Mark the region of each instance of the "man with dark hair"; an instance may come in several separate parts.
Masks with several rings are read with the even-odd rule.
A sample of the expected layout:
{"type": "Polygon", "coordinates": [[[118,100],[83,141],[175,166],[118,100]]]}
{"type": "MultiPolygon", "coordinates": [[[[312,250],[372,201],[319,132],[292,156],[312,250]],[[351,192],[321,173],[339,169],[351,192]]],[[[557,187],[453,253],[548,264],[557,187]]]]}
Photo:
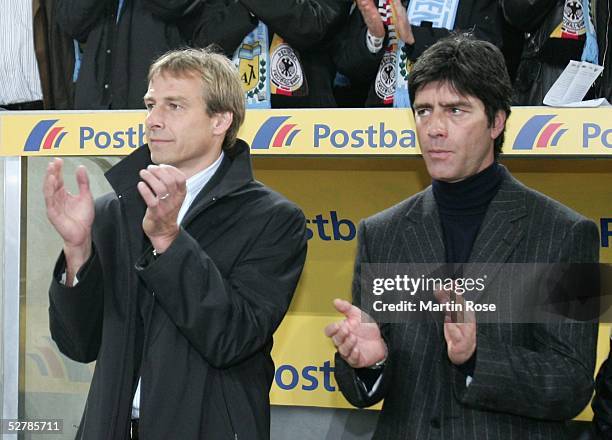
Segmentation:
{"type": "MultiPolygon", "coordinates": [[[[455,34],[431,46],[416,63],[410,77],[409,87],[418,137],[427,170],[432,178],[432,186],[396,205],[361,222],[353,285],[353,302],[361,305],[361,275],[370,264],[386,266],[398,263],[592,263],[598,261],[598,233],[596,224],[557,202],[519,183],[498,160],[512,92],[501,52],[490,43],[455,34]]],[[[464,323],[454,321],[448,312],[428,321],[379,324],[363,319],[359,307],[338,299],[333,304],[347,318],[324,329],[337,348],[335,377],[345,397],[355,406],[366,407],[385,399],[374,439],[565,439],[564,422],[577,415],[591,398],[597,334],[597,324],[560,321],[552,323],[479,323],[472,319],[464,323]]]]}
{"type": "Polygon", "coordinates": [[[114,191],[93,201],[84,167],[76,171],[79,193],[72,196],[63,185],[62,161],[56,158],[48,167],[43,189],[48,218],[65,243],[50,287],[50,332],[63,354],[76,361],[97,363],[77,438],[90,440],[127,439],[268,439],[270,430],[269,391],[275,371],[271,355],[274,333],[288,309],[306,257],[306,232],[304,216],[298,207],[253,178],[248,145],[236,136],[245,115],[244,97],[236,69],[228,58],[205,50],[190,49],[166,53],[151,66],[145,104],[148,112],[145,122],[148,144],[140,147],[105,174],[114,191]]]}
{"type": "MultiPolygon", "coordinates": [[[[511,114],[511,95],[512,91],[508,76],[501,68],[505,66],[498,56],[499,51],[493,44],[483,44],[478,40],[469,38],[461,39],[451,39],[444,45],[438,46],[437,50],[426,53],[426,58],[418,64],[420,68],[411,73],[408,88],[411,102],[415,101],[417,91],[431,83],[444,83],[451,86],[454,91],[460,95],[475,97],[482,102],[489,127],[493,127],[496,117],[500,111],[505,113],[505,121],[511,114]],[[470,52],[478,53],[478,64],[468,56],[470,52]],[[477,75],[488,75],[481,78],[477,75]]],[[[497,160],[503,148],[505,125],[501,131],[494,140],[494,155],[497,160]]]]}

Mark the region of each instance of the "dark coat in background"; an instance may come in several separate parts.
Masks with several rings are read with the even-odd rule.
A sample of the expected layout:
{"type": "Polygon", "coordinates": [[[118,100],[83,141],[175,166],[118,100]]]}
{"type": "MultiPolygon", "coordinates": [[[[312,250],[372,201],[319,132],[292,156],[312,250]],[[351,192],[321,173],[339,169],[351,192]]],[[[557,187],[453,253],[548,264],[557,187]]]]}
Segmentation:
{"type": "Polygon", "coordinates": [[[44,108],[48,110],[64,110],[73,108],[74,86],[73,80],[74,62],[74,47],[72,39],[60,29],[55,18],[55,0],[33,0],[33,20],[34,44],[41,82],[43,97],[44,108]]]}
{"type": "Polygon", "coordinates": [[[132,109],[143,108],[143,97],[147,89],[147,75],[149,67],[153,60],[167,51],[185,45],[185,41],[179,31],[180,20],[191,11],[194,0],[126,0],[117,23],[117,0],[56,0],[56,19],[63,31],[73,38],[79,41],[83,48],[82,62],[76,84],[74,109],[132,109]]]}
{"type": "MultiPolygon", "coordinates": [[[[550,35],[562,20],[565,0],[501,0],[504,15],[508,23],[526,34],[526,37],[514,85],[515,94],[514,105],[543,105],[543,100],[546,94],[563,71],[570,60],[569,56],[559,59],[559,50],[548,51],[546,45],[550,35]]],[[[612,64],[610,52],[612,18],[610,18],[610,0],[596,0],[596,13],[595,22],[599,53],[599,63],[605,67],[602,74],[590,90],[585,98],[605,97],[612,101],[612,64]]],[[[580,61],[581,48],[572,58],[580,61]]]]}
{"type": "Polygon", "coordinates": [[[597,97],[605,97],[608,101],[612,103],[612,2],[609,0],[599,0],[597,4],[596,16],[596,23],[599,54],[599,62],[604,68],[602,74],[594,85],[595,89],[594,95],[597,97]]]}
{"type": "Polygon", "coordinates": [[[56,267],[50,291],[50,333],[63,354],[79,362],[97,362],[77,438],[92,440],[127,440],[133,398],[139,375],[141,379],[140,437],[149,440],[183,439],[187,440],[268,439],[270,428],[269,390],[274,376],[274,366],[271,356],[273,334],[287,311],[303,267],[306,253],[305,217],[297,206],[253,179],[248,148],[244,142],[238,141],[236,154],[231,157],[227,153],[219,169],[194,201],[183,220],[179,236],[162,255],[154,260],[150,242],[143,233],[141,224],[146,206],[136,188],[139,170],[151,163],[148,147],[141,147],[105,174],[116,192],[97,199],[93,235],[94,253],[78,274],[78,284],[70,289],[57,282],[66,264],[62,255],[56,267]]]}
{"type": "Polygon", "coordinates": [[[336,107],[332,89],[335,76],[335,70],[328,47],[333,37],[348,17],[351,0],[241,0],[234,2],[228,2],[224,0],[212,0],[205,3],[196,20],[190,20],[194,29],[191,44],[200,48],[212,43],[218,44],[228,56],[232,56],[246,35],[255,28],[259,20],[263,21],[268,27],[270,38],[275,33],[282,37],[298,54],[308,86],[308,95],[302,97],[272,96],[272,108],[285,108],[336,107]]]}
{"type": "MultiPolygon", "coordinates": [[[[359,407],[370,406],[384,399],[374,438],[378,440],[406,440],[439,438],[452,440],[543,439],[557,440],[566,438],[564,421],[572,419],[585,407],[592,395],[597,336],[597,323],[504,324],[477,324],[477,354],[472,383],[466,387],[466,375],[450,363],[443,333],[443,315],[437,322],[384,324],[381,329],[389,350],[387,363],[378,387],[370,397],[357,380],[358,370],[353,369],[337,354],[335,376],[341,390],[350,403],[359,407]]],[[[473,248],[469,262],[513,263],[598,262],[599,238],[596,225],[563,205],[522,185],[506,171],[501,187],[491,202],[473,248]]],[[[383,264],[438,263],[445,261],[445,251],[438,211],[431,187],[365,221],[360,225],[359,246],[353,285],[353,302],[360,301],[361,267],[367,263],[383,264]]]]}

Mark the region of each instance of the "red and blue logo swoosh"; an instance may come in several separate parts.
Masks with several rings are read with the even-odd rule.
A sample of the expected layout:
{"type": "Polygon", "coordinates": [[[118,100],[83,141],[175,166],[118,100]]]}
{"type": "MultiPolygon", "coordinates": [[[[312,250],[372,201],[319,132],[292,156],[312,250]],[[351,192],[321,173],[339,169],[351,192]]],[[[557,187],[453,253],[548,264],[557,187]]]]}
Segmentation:
{"type": "Polygon", "coordinates": [[[42,120],[37,123],[30,133],[25,143],[24,150],[26,152],[33,152],[40,151],[41,148],[44,149],[58,148],[67,132],[63,131],[64,127],[59,126],[53,127],[58,121],[58,119],[53,119],[51,120],[42,120]]]}
{"type": "Polygon", "coordinates": [[[298,129],[294,130],[296,124],[285,123],[291,116],[273,116],[264,122],[256,134],[251,145],[251,149],[264,149],[286,147],[290,147],[295,137],[301,130],[298,129]]]}
{"type": "Polygon", "coordinates": [[[556,147],[561,137],[567,130],[561,127],[564,123],[553,122],[549,122],[558,115],[536,115],[529,119],[520,130],[515,139],[512,150],[532,150],[536,148],[556,147]]]}

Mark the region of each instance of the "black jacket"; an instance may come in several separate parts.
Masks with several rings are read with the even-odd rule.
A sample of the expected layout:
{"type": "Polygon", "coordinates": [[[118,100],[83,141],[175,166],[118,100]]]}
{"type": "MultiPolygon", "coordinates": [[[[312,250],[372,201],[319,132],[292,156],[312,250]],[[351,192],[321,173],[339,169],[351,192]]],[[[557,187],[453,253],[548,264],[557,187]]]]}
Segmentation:
{"type": "MultiPolygon", "coordinates": [[[[592,402],[592,407],[594,415],[593,422],[593,432],[597,434],[592,436],[595,438],[608,439],[612,438],[612,360],[609,353],[608,357],[601,366],[596,378],[595,391],[595,395],[592,402]]],[[[609,343],[612,354],[612,338],[609,343]]]]}
{"type": "Polygon", "coordinates": [[[610,102],[612,102],[612,57],[611,53],[612,39],[612,10],[612,5],[610,1],[600,1],[597,3],[596,18],[596,24],[600,64],[604,67],[604,70],[594,85],[596,89],[595,94],[598,97],[605,97],[610,102]]]}
{"type": "MultiPolygon", "coordinates": [[[[388,349],[388,359],[379,386],[370,397],[356,379],[357,372],[336,354],[335,377],[340,389],[349,402],[358,407],[370,406],[385,398],[375,434],[374,440],[454,439],[467,440],[558,440],[566,438],[564,422],[576,416],[588,402],[592,394],[598,327],[596,323],[559,322],[522,324],[486,323],[477,324],[477,354],[472,382],[467,386],[465,373],[450,363],[443,328],[444,315],[440,314],[426,322],[402,322],[380,324],[388,349]]],[[[489,206],[470,255],[469,263],[484,262],[514,265],[525,263],[595,263],[599,261],[598,229],[594,223],[559,203],[523,185],[504,170],[504,181],[489,206]]],[[[359,241],[353,285],[353,302],[361,302],[362,271],[376,271],[371,264],[392,268],[397,264],[427,263],[436,264],[446,261],[442,229],[437,205],[431,187],[363,221],[359,229],[359,241]]],[[[478,302],[500,304],[503,309],[515,300],[496,273],[482,265],[488,276],[487,289],[478,302]]],[[[525,279],[521,269],[512,272],[516,279],[525,279]]]]}
{"type": "Polygon", "coordinates": [[[329,107],[336,107],[332,89],[335,73],[335,69],[328,48],[333,36],[348,17],[351,0],[243,0],[228,2],[224,0],[208,0],[199,14],[199,18],[192,25],[194,29],[192,44],[196,46],[206,46],[212,43],[217,43],[230,58],[246,35],[254,29],[260,19],[268,26],[270,37],[275,33],[282,37],[298,54],[308,86],[308,95],[303,97],[272,96],[272,108],[329,107]]]}
{"type": "Polygon", "coordinates": [[[79,362],[98,361],[77,437],[89,440],[119,440],[127,438],[133,397],[139,375],[141,380],[140,435],[146,440],[188,439],[269,439],[269,390],[274,376],[274,366],[271,356],[272,336],[287,310],[303,267],[306,253],[305,219],[299,208],[253,179],[247,144],[239,140],[237,156],[225,158],[220,168],[195,200],[183,220],[180,234],[173,244],[157,259],[152,258],[152,248],[141,227],[145,206],[137,190],[138,171],[151,163],[148,147],[141,147],[105,174],[116,192],[97,199],[93,233],[94,253],[78,274],[79,284],[69,289],[57,281],[65,266],[63,255],[59,258],[50,290],[50,333],[63,354],[79,362]]]}
{"type": "Polygon", "coordinates": [[[128,109],[143,108],[143,97],[147,89],[147,72],[152,61],[160,55],[171,49],[179,47],[185,44],[177,25],[183,16],[189,13],[194,0],[126,0],[118,22],[116,16],[118,0],[56,0],[56,18],[62,29],[73,38],[79,41],[83,47],[83,58],[76,86],[74,105],[76,109],[128,109]]]}
{"type": "Polygon", "coordinates": [[[74,48],[73,41],[65,33],[61,31],[55,19],[55,0],[33,0],[33,22],[34,44],[43,94],[44,108],[48,110],[64,110],[73,108],[74,86],[72,79],[74,67],[74,48]]]}
{"type": "MultiPolygon", "coordinates": [[[[542,105],[544,97],[569,62],[569,56],[562,60],[551,61],[549,52],[546,47],[549,36],[562,20],[565,0],[501,0],[504,16],[511,25],[526,33],[527,37],[523,49],[514,86],[515,92],[514,104],[519,105],[542,105]]],[[[604,67],[603,73],[595,83],[586,98],[602,97],[612,100],[612,63],[609,50],[606,54],[606,43],[609,47],[612,37],[609,31],[612,24],[609,1],[603,0],[597,0],[595,24],[596,28],[599,52],[599,61],[604,67]]],[[[581,51],[572,58],[580,60],[581,51]]]]}

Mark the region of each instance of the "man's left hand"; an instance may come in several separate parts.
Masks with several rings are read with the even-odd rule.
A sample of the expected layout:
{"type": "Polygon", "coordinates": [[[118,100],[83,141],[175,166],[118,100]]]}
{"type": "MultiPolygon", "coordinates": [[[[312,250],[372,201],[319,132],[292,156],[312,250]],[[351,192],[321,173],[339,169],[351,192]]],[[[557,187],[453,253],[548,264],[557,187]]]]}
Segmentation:
{"type": "Polygon", "coordinates": [[[450,316],[445,316],[444,330],[444,334],[447,344],[447,350],[448,356],[452,363],[456,365],[460,365],[468,361],[474,353],[476,349],[476,322],[456,323],[451,322],[450,316]]]}
{"type": "Polygon", "coordinates": [[[451,317],[452,312],[447,311],[445,315],[444,324],[444,334],[447,345],[447,354],[452,363],[456,365],[460,365],[468,361],[476,351],[477,341],[476,335],[477,331],[475,316],[474,311],[465,311],[465,303],[463,295],[458,295],[448,291],[437,291],[433,294],[440,303],[447,303],[451,301],[451,296],[455,304],[462,307],[463,312],[456,312],[455,323],[451,317]]]}
{"type": "Polygon", "coordinates": [[[139,172],[143,181],[139,182],[137,187],[147,206],[146,212],[142,222],[143,230],[150,240],[155,250],[160,253],[164,252],[172,243],[179,234],[179,227],[177,222],[178,214],[186,195],[186,177],[181,171],[171,165],[151,165],[139,172]]]}

